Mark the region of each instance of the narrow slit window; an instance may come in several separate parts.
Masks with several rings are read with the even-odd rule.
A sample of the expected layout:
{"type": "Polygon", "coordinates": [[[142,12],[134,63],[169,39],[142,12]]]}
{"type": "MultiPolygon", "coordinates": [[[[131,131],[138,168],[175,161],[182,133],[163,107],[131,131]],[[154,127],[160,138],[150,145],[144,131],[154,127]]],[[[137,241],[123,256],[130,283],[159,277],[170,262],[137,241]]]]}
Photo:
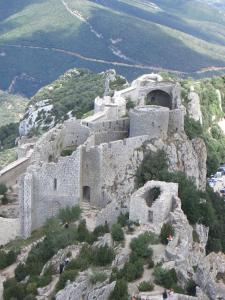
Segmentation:
{"type": "Polygon", "coordinates": [[[54,182],[54,189],[56,192],[57,188],[57,179],[55,177],[54,182]]]}

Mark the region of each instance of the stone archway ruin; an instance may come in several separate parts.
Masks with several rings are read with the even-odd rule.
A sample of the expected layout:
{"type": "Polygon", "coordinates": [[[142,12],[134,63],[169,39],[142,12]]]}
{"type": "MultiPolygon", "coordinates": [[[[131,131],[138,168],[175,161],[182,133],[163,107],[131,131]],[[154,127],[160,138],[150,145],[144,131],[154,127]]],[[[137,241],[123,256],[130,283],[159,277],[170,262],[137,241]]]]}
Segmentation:
{"type": "Polygon", "coordinates": [[[152,91],[147,94],[145,104],[148,105],[156,105],[160,106],[167,107],[171,110],[173,106],[173,100],[171,96],[166,92],[162,90],[157,89],[152,91]]]}

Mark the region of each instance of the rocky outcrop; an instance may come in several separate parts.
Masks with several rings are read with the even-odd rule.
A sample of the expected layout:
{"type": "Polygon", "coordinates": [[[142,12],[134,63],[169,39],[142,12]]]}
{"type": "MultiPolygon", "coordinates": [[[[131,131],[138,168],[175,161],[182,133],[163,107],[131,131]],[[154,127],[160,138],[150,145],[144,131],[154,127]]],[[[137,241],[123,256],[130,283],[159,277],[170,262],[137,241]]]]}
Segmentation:
{"type": "Polygon", "coordinates": [[[196,272],[196,282],[209,298],[210,300],[221,299],[225,299],[225,254],[221,253],[210,253],[209,255],[205,257],[199,262],[197,271],[196,272]]]}
{"type": "Polygon", "coordinates": [[[189,101],[187,105],[187,109],[189,116],[195,120],[195,121],[199,121],[202,125],[202,114],[201,110],[200,101],[199,95],[195,92],[194,87],[192,86],[188,95],[188,101],[189,101]]]}
{"type": "Polygon", "coordinates": [[[189,223],[186,216],[181,208],[181,201],[178,196],[178,184],[154,181],[148,181],[145,185],[132,195],[130,205],[130,219],[144,225],[148,226],[148,230],[158,234],[163,224],[167,223],[173,226],[175,233],[173,238],[167,245],[164,253],[161,258],[161,262],[163,262],[163,267],[168,269],[175,268],[177,273],[180,284],[184,287],[188,284],[189,280],[194,279],[194,269],[205,256],[205,248],[208,236],[208,228],[200,224],[196,225],[194,235],[192,226],[189,223]],[[160,188],[160,195],[157,195],[156,199],[151,199],[151,191],[156,188],[160,188]],[[195,241],[193,238],[195,233],[195,241]]]}
{"type": "Polygon", "coordinates": [[[167,155],[168,159],[169,171],[173,172],[180,171],[184,172],[188,177],[194,179],[197,187],[202,190],[205,190],[206,185],[206,181],[207,167],[206,169],[207,152],[206,147],[204,141],[200,138],[193,139],[192,141],[187,138],[186,134],[176,134],[172,136],[166,140],[158,140],[153,142],[146,147],[156,152],[159,149],[163,149],[167,155]]]}
{"type": "Polygon", "coordinates": [[[39,127],[40,128],[42,129],[46,127],[49,129],[53,127],[55,124],[55,118],[52,113],[53,105],[49,103],[48,99],[44,100],[46,101],[41,101],[37,103],[34,105],[30,105],[25,115],[23,120],[20,123],[19,128],[19,132],[21,136],[25,136],[29,134],[30,131],[35,129],[39,127]],[[51,120],[47,123],[46,120],[51,120]]]}
{"type": "Polygon", "coordinates": [[[60,263],[64,263],[67,257],[69,257],[69,259],[76,259],[79,254],[82,247],[82,244],[78,245],[71,245],[64,249],[60,249],[45,265],[43,268],[41,275],[43,275],[47,269],[51,266],[56,273],[59,273],[59,267],[60,263]]]}
{"type": "Polygon", "coordinates": [[[115,286],[116,282],[109,283],[108,281],[102,282],[104,283],[99,283],[93,286],[89,281],[87,272],[84,272],[79,276],[75,282],[68,284],[64,290],[58,292],[56,296],[56,300],[72,300],[76,299],[91,300],[104,300],[108,299],[115,286]]]}

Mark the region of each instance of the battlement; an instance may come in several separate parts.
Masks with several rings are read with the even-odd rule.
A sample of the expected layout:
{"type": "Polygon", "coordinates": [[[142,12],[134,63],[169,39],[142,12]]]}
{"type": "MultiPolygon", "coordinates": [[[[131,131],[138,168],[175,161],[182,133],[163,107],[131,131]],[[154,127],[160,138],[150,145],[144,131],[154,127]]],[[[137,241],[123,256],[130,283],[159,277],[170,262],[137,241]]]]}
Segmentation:
{"type": "Polygon", "coordinates": [[[90,128],[91,130],[96,131],[125,131],[129,129],[129,125],[130,121],[129,118],[121,118],[123,119],[113,120],[107,120],[96,122],[89,122],[91,123],[86,122],[82,122],[82,124],[90,128]]]}
{"type": "Polygon", "coordinates": [[[108,143],[103,143],[99,145],[93,146],[88,148],[84,146],[81,146],[83,150],[83,151],[88,152],[93,152],[91,153],[98,151],[96,152],[107,151],[112,151],[120,149],[121,151],[121,152],[126,148],[132,147],[137,144],[142,143],[148,140],[149,138],[149,136],[147,135],[143,135],[141,136],[126,138],[122,140],[113,141],[108,143]]]}

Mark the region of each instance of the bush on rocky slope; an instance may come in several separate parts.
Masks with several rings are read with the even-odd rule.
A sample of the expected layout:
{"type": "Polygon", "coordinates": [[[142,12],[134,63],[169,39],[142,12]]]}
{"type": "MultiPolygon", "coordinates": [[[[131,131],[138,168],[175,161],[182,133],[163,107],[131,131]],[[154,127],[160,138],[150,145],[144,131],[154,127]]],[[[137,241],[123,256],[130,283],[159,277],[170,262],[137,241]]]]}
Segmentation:
{"type": "Polygon", "coordinates": [[[187,178],[185,174],[181,172],[176,172],[172,173],[168,171],[167,163],[165,153],[159,151],[155,153],[150,152],[146,154],[136,174],[138,184],[143,185],[150,180],[157,180],[169,182],[177,182],[179,186],[178,194],[181,200],[183,210],[191,224],[201,223],[209,227],[209,235],[207,247],[207,252],[216,251],[225,251],[225,244],[224,240],[225,230],[225,221],[224,217],[225,213],[225,207],[223,199],[209,188],[204,193],[198,190],[195,184],[191,179],[187,178]],[[160,169],[156,168],[160,162],[160,169]]]}

